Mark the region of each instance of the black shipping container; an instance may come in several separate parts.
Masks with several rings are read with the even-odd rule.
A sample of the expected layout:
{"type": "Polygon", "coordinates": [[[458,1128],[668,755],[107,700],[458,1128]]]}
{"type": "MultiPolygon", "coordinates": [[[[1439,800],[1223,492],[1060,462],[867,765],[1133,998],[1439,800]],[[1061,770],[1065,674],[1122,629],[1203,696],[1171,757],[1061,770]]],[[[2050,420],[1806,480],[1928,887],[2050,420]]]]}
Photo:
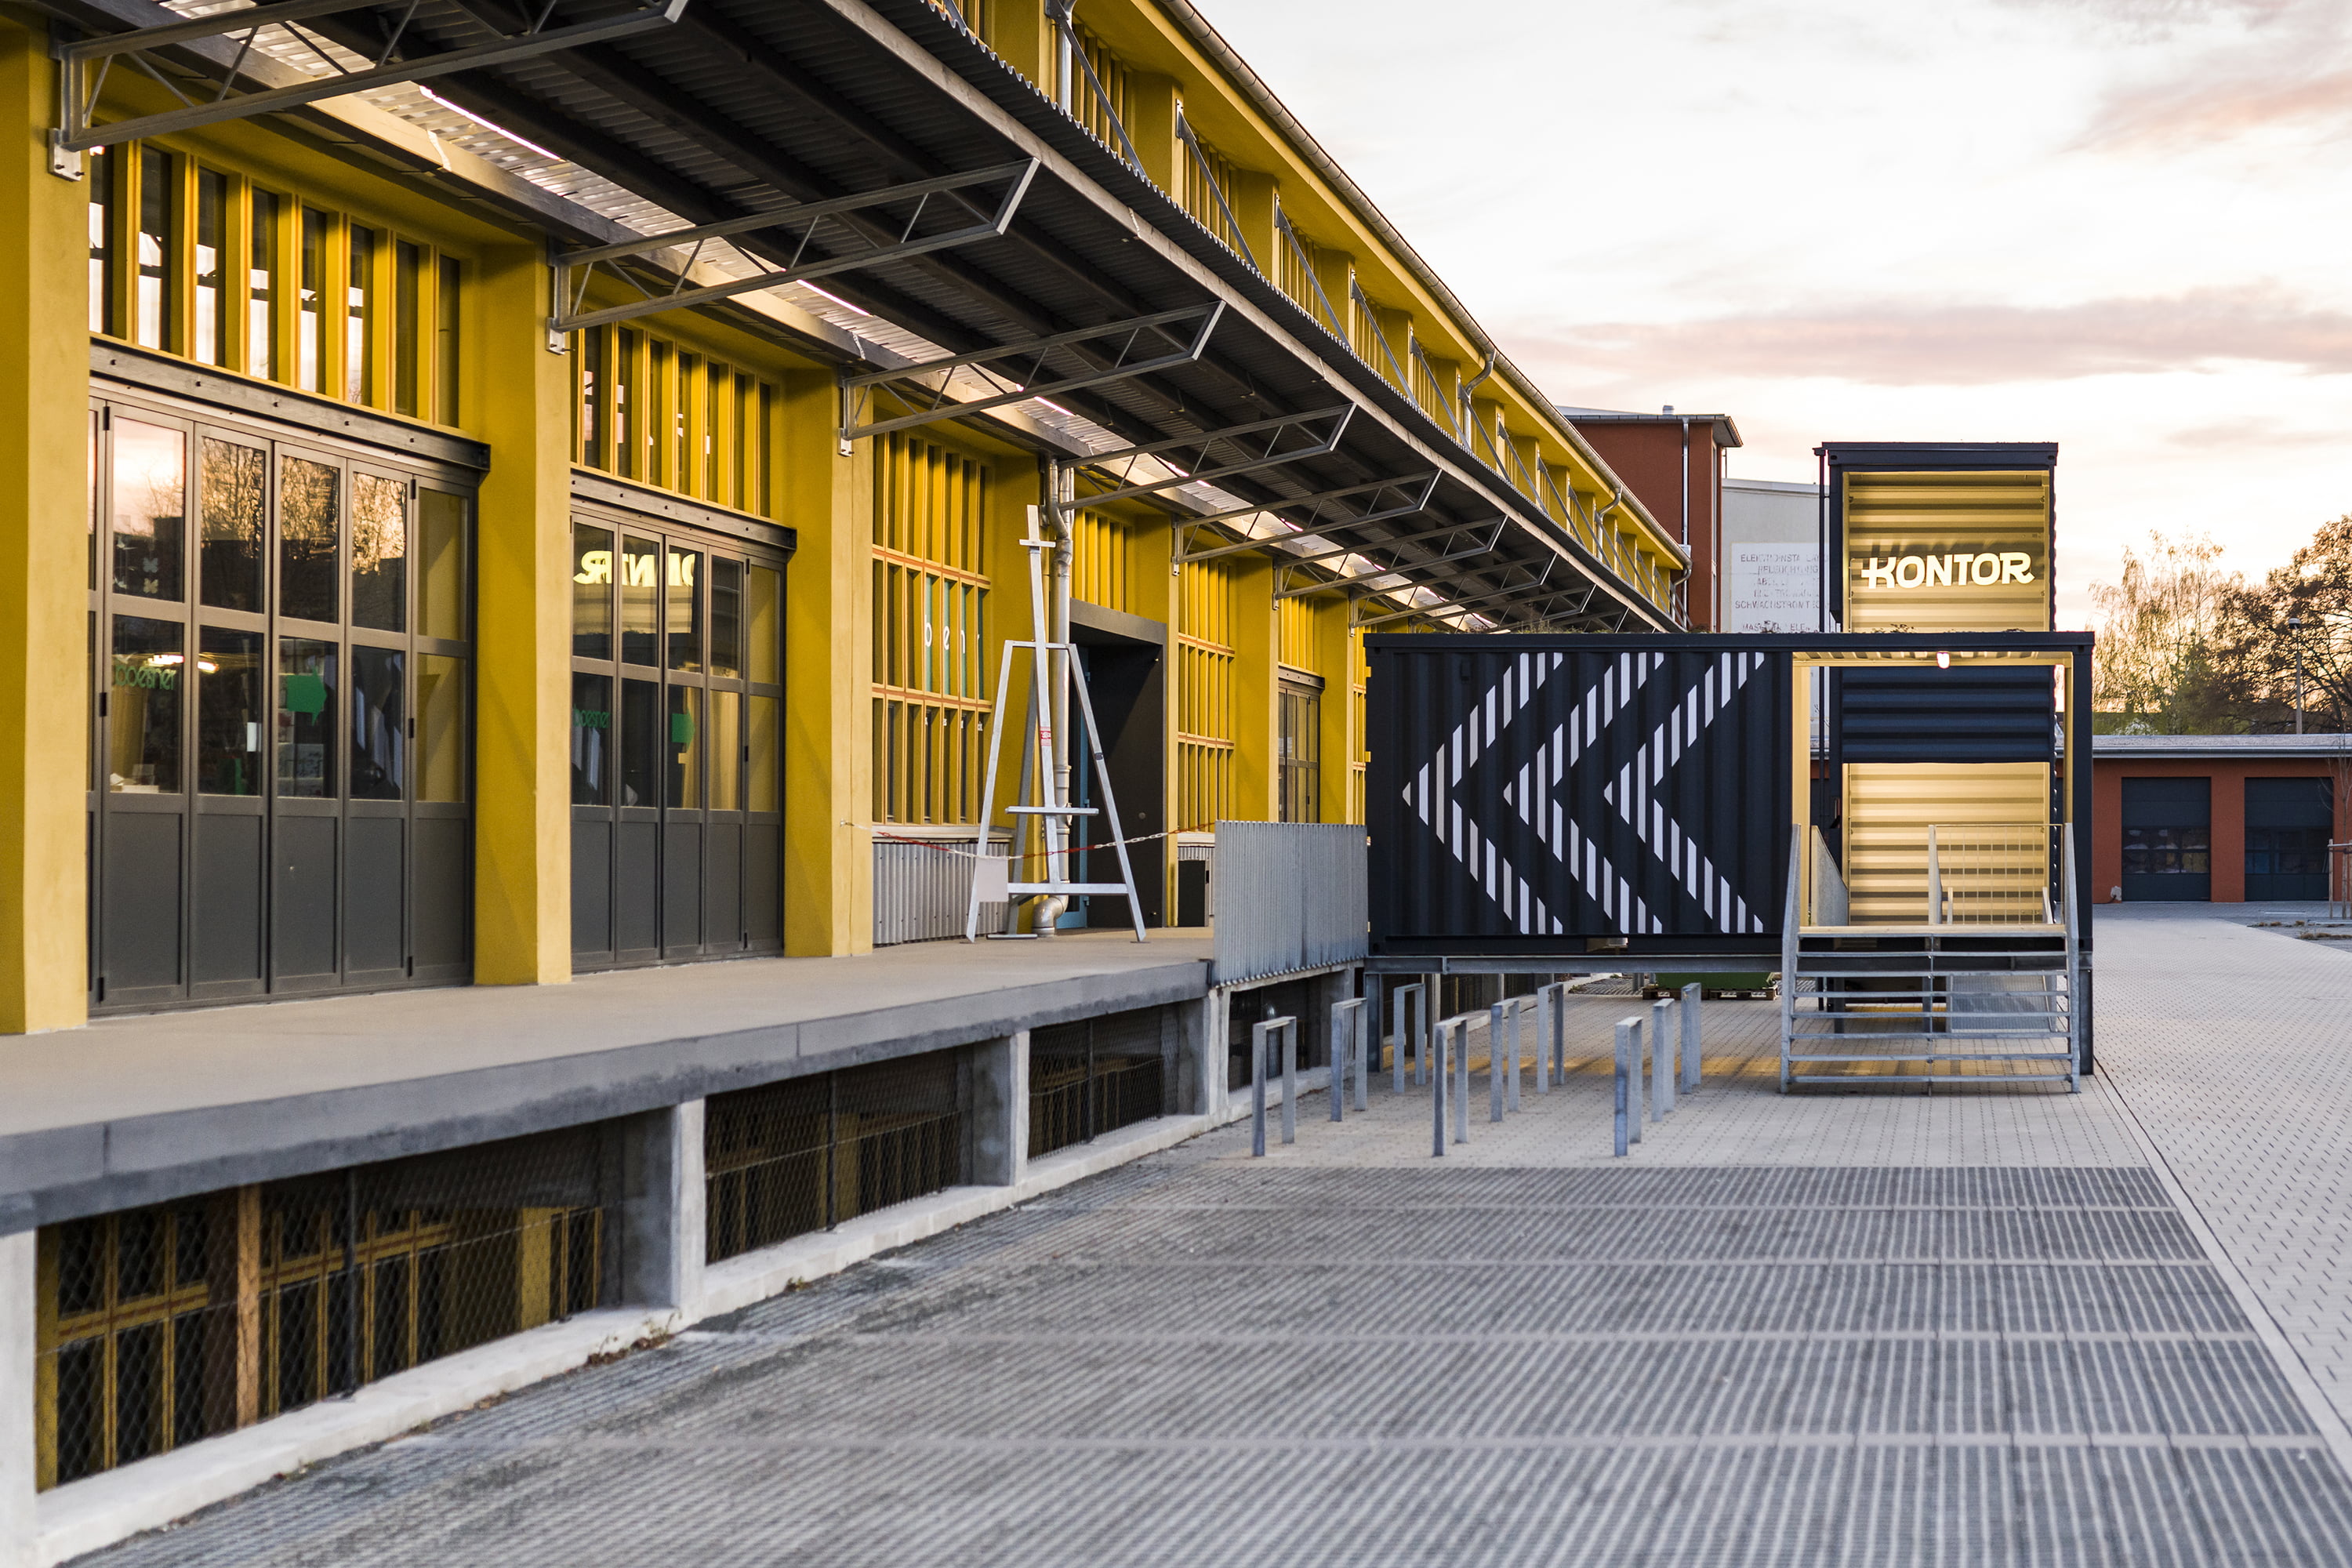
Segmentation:
{"type": "Polygon", "coordinates": [[[1791,641],[1787,638],[1409,635],[1367,637],[1370,942],[1373,953],[1476,952],[1500,956],[1583,952],[1589,939],[1629,937],[1633,951],[1777,952],[1792,816],[1791,641]]]}

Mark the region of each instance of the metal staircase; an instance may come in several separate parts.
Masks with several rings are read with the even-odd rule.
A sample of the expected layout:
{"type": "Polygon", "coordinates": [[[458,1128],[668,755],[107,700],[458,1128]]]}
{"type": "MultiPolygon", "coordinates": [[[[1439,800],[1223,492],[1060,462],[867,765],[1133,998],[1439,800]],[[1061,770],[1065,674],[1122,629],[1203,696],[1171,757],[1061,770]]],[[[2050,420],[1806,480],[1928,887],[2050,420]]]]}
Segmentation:
{"type": "Polygon", "coordinates": [[[2069,824],[2059,829],[2059,854],[2047,853],[2048,829],[1935,828],[1929,835],[1925,922],[1850,924],[1849,900],[1834,859],[1813,829],[1795,828],[1783,927],[1780,1089],[1830,1084],[1844,1089],[1942,1082],[1971,1084],[2061,1082],[2079,1092],[2086,992],[2075,894],[2074,831],[2069,824]]]}

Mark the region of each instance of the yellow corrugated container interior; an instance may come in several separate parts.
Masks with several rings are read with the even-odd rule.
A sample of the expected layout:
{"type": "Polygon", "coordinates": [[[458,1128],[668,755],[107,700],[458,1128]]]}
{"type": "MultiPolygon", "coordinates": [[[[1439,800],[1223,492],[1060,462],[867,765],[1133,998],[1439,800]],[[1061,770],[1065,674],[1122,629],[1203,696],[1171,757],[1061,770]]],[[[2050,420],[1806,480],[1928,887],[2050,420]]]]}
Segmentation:
{"type": "Polygon", "coordinates": [[[1844,550],[1848,575],[1844,628],[1850,632],[2048,630],[2053,625],[2051,473],[2037,471],[1851,473],[1843,479],[1844,550]],[[1909,587],[1866,583],[1864,563],[1915,556],[1949,569],[1951,556],[1975,557],[1983,553],[2023,552],[2029,559],[2030,582],[1927,582],[1909,587]]]}
{"type": "MultiPolygon", "coordinates": [[[[1852,922],[1919,924],[1928,921],[1927,881],[1929,828],[1993,827],[2045,828],[2050,819],[2051,765],[2039,763],[1850,763],[1845,766],[1843,846],[1852,922]]],[[[2039,906],[2016,911],[2016,919],[2041,920],[2039,906]]]]}

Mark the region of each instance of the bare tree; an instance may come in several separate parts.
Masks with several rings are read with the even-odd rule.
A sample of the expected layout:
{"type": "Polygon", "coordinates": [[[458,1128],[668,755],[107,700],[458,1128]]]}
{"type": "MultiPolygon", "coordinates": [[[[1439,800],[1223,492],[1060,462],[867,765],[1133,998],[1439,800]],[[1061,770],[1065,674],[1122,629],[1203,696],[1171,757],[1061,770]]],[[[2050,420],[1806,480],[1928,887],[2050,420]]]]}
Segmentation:
{"type": "Polygon", "coordinates": [[[2238,727],[2230,721],[2217,647],[2224,608],[2241,584],[2238,576],[2219,567],[2221,548],[2203,534],[2174,540],[2152,531],[2145,554],[2126,549],[2119,582],[2092,584],[2092,598],[2101,612],[2095,676],[2094,704],[2102,730],[2181,733],[2238,727]]]}

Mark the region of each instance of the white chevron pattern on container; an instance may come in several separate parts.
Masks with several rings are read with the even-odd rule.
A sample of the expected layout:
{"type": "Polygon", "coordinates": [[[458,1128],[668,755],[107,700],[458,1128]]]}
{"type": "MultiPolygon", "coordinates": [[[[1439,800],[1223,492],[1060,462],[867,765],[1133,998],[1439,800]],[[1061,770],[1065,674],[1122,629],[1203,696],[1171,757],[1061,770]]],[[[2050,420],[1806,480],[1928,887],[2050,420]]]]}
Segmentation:
{"type": "MultiPolygon", "coordinates": [[[[1663,934],[1664,924],[1568,813],[1555,793],[1570,770],[1665,662],[1664,655],[1623,653],[1603,668],[1601,678],[1504,789],[1504,797],[1622,934],[1663,934]]],[[[1567,929],[1454,796],[1454,788],[1566,658],[1561,653],[1519,655],[1402,791],[1403,799],[1524,935],[1563,934],[1567,929]]],[[[1657,798],[1659,784],[1766,660],[1762,654],[1722,654],[1602,792],[1719,930],[1727,933],[1760,932],[1764,926],[1657,798]]]]}
{"type": "Polygon", "coordinates": [[[1755,917],[1656,797],[1668,770],[1680,763],[1685,752],[1729,704],[1732,697],[1765,661],[1761,654],[1736,654],[1723,653],[1602,793],[1723,932],[1732,935],[1763,931],[1763,922],[1755,917]]]}

